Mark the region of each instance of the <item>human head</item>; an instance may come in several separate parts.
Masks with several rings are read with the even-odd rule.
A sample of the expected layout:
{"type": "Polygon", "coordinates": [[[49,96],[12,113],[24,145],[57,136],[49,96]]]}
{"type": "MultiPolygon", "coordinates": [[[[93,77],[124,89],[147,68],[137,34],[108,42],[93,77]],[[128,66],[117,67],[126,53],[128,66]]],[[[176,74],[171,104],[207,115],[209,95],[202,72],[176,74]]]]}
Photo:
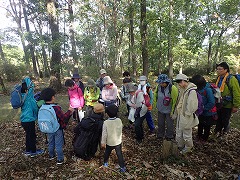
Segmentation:
{"type": "Polygon", "coordinates": [[[140,83],[142,86],[145,85],[147,81],[147,77],[145,76],[140,76],[139,79],[140,83]]]}
{"type": "Polygon", "coordinates": [[[128,71],[124,71],[123,73],[123,77],[124,77],[127,78],[125,77],[130,78],[130,73],[128,71]]]}
{"type": "Polygon", "coordinates": [[[103,113],[105,110],[104,106],[102,106],[104,105],[100,103],[96,103],[93,107],[93,109],[94,113],[98,114],[99,113],[103,113]]]}
{"type": "Polygon", "coordinates": [[[116,117],[118,112],[118,107],[114,104],[109,105],[108,108],[107,106],[105,111],[110,118],[116,117]]]}
{"type": "Polygon", "coordinates": [[[81,78],[81,77],[78,73],[74,73],[72,77],[72,80],[76,82],[80,80],[81,78]]]}
{"type": "Polygon", "coordinates": [[[87,87],[91,88],[96,87],[96,84],[94,80],[92,79],[88,79],[87,83],[87,87]]]}
{"type": "Polygon", "coordinates": [[[41,91],[41,95],[40,99],[44,100],[46,102],[53,101],[54,103],[55,98],[55,94],[56,94],[55,90],[51,88],[46,88],[41,91]]]}
{"type": "Polygon", "coordinates": [[[126,78],[126,76],[123,80],[123,84],[126,84],[131,82],[131,79],[130,78],[126,78]]]}
{"type": "Polygon", "coordinates": [[[200,75],[194,75],[191,79],[190,81],[196,85],[198,90],[199,88],[200,90],[204,88],[206,85],[206,81],[204,77],[200,75]]]}
{"type": "Polygon", "coordinates": [[[178,74],[175,79],[174,81],[178,83],[178,85],[182,88],[186,88],[188,86],[189,78],[184,74],[178,74]]]}
{"type": "Polygon", "coordinates": [[[220,64],[216,64],[216,67],[217,73],[219,76],[223,76],[228,72],[229,74],[230,70],[229,65],[225,62],[221,62],[220,64]]]}
{"type": "Polygon", "coordinates": [[[102,78],[105,77],[107,73],[105,69],[101,69],[100,72],[100,74],[102,78]]]}
{"type": "Polygon", "coordinates": [[[71,79],[67,79],[65,82],[65,86],[68,88],[72,88],[74,85],[74,81],[71,79]]]}
{"type": "Polygon", "coordinates": [[[134,95],[136,90],[137,90],[137,85],[136,87],[133,83],[129,83],[127,86],[127,92],[128,90],[129,94],[134,95]]]}
{"type": "Polygon", "coordinates": [[[113,81],[111,80],[110,76],[106,76],[103,78],[103,82],[104,86],[106,86],[108,88],[113,85],[113,81]]]}
{"type": "Polygon", "coordinates": [[[161,85],[159,86],[166,87],[170,82],[170,80],[166,74],[161,74],[157,77],[159,78],[155,81],[161,85]]]}

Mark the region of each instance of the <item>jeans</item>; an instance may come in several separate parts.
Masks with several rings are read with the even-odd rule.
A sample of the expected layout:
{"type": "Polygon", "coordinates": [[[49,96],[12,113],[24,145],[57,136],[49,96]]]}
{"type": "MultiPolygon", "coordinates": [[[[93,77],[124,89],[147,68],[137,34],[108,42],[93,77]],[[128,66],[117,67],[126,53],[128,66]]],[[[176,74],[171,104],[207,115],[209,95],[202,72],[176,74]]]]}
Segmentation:
{"type": "Polygon", "coordinates": [[[36,138],[35,125],[35,121],[30,121],[32,122],[21,122],[21,124],[26,134],[26,141],[25,146],[26,144],[26,152],[30,152],[35,153],[36,151],[36,138]]]}
{"type": "Polygon", "coordinates": [[[50,157],[54,157],[55,155],[55,148],[56,150],[57,156],[57,160],[61,161],[62,160],[64,159],[63,150],[64,140],[64,136],[63,131],[64,130],[60,129],[58,130],[54,133],[49,133],[47,134],[48,138],[48,143],[49,141],[48,147],[49,155],[50,157]]]}
{"type": "Polygon", "coordinates": [[[151,132],[152,131],[155,129],[155,128],[152,117],[151,111],[147,111],[146,116],[145,114],[146,118],[147,124],[151,132]]]}
{"type": "Polygon", "coordinates": [[[144,137],[143,124],[144,118],[145,120],[146,115],[145,115],[141,117],[137,117],[135,120],[135,129],[136,139],[138,140],[142,140],[144,137]]]}
{"type": "Polygon", "coordinates": [[[224,132],[228,132],[230,127],[229,122],[229,121],[231,117],[231,113],[232,109],[230,108],[222,108],[217,112],[218,114],[218,119],[216,124],[215,133],[222,133],[222,131],[224,132]]]}
{"type": "Polygon", "coordinates": [[[170,114],[168,114],[162,113],[158,111],[158,130],[157,137],[160,138],[164,138],[165,134],[165,130],[166,132],[166,138],[168,138],[172,139],[174,136],[174,122],[170,116],[170,114]],[[166,131],[165,128],[165,123],[166,125],[166,131]]]}
{"type": "Polygon", "coordinates": [[[107,163],[112,150],[115,149],[118,159],[119,165],[122,169],[123,167],[124,169],[125,165],[122,152],[122,144],[121,144],[114,146],[110,146],[106,145],[106,149],[104,155],[104,163],[107,163]]]}

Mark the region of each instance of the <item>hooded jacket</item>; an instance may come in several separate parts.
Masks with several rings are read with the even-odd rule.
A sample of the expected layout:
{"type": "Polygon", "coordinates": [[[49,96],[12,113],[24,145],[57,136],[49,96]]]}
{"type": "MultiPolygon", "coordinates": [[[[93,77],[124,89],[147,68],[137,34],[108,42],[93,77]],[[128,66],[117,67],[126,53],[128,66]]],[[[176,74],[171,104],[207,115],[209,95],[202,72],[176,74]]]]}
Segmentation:
{"type": "Polygon", "coordinates": [[[188,88],[182,89],[181,87],[179,95],[178,103],[176,107],[177,123],[177,129],[188,129],[198,125],[199,121],[197,115],[196,117],[195,112],[198,108],[198,100],[196,91],[195,91],[197,88],[195,84],[191,83],[189,83],[187,87],[188,88]],[[195,90],[191,90],[194,89],[196,89],[195,90]]]}
{"type": "Polygon", "coordinates": [[[26,83],[28,89],[26,93],[22,93],[22,97],[24,97],[27,92],[27,95],[24,102],[23,106],[21,108],[21,113],[20,118],[21,122],[31,122],[37,120],[38,112],[38,107],[35,99],[34,98],[34,85],[30,78],[29,77],[25,77],[22,82],[22,83],[26,83]]]}
{"type": "Polygon", "coordinates": [[[77,86],[79,85],[74,84],[74,85],[73,89],[68,89],[69,98],[70,102],[70,106],[73,108],[77,108],[85,106],[84,105],[84,100],[82,90],[77,86]]]}

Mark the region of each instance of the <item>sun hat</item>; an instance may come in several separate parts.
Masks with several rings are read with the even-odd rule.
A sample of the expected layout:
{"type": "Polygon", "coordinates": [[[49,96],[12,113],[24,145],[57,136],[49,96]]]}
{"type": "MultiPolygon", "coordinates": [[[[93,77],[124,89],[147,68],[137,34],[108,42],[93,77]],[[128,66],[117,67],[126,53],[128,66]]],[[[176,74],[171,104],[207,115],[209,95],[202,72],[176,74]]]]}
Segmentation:
{"type": "Polygon", "coordinates": [[[137,89],[137,85],[136,87],[133,83],[129,83],[126,87],[127,88],[127,92],[135,92],[137,89]]]}
{"type": "Polygon", "coordinates": [[[110,84],[113,84],[113,82],[110,77],[111,76],[105,76],[103,79],[104,84],[103,82],[104,85],[110,84]]]}
{"type": "Polygon", "coordinates": [[[174,80],[174,81],[183,80],[188,82],[189,80],[188,76],[187,76],[184,74],[178,74],[174,80]]]}
{"type": "Polygon", "coordinates": [[[96,103],[93,107],[93,111],[96,113],[101,113],[105,111],[103,104],[100,103],[96,103]]]}
{"type": "Polygon", "coordinates": [[[147,77],[145,76],[140,76],[139,79],[141,81],[146,81],[147,79],[147,77]]]}
{"type": "Polygon", "coordinates": [[[163,83],[170,83],[170,80],[166,74],[161,74],[157,77],[159,78],[155,81],[160,84],[163,83]]]}
{"type": "Polygon", "coordinates": [[[107,73],[105,69],[101,69],[100,72],[100,74],[106,74],[107,73]]]}
{"type": "Polygon", "coordinates": [[[74,73],[72,77],[72,79],[81,79],[81,77],[78,73],[74,73]]]}
{"type": "Polygon", "coordinates": [[[88,87],[95,87],[96,85],[95,81],[92,79],[88,79],[87,84],[88,87]]]}

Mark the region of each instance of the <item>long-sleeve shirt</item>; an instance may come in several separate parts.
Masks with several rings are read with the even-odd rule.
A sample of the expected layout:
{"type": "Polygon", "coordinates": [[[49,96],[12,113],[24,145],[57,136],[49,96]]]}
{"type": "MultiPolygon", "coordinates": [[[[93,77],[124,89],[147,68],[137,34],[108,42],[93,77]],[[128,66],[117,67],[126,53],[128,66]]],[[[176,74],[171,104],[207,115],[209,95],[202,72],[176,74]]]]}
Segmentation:
{"type": "Polygon", "coordinates": [[[113,85],[113,86],[112,88],[108,88],[104,87],[102,90],[102,98],[105,102],[106,101],[116,100],[117,98],[118,93],[117,86],[113,85]]]}
{"type": "Polygon", "coordinates": [[[58,121],[59,123],[61,128],[64,129],[65,129],[67,125],[72,114],[73,113],[69,110],[65,113],[64,113],[59,105],[57,105],[53,106],[53,107],[56,113],[57,119],[58,117],[58,121]]]}

